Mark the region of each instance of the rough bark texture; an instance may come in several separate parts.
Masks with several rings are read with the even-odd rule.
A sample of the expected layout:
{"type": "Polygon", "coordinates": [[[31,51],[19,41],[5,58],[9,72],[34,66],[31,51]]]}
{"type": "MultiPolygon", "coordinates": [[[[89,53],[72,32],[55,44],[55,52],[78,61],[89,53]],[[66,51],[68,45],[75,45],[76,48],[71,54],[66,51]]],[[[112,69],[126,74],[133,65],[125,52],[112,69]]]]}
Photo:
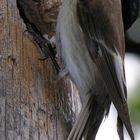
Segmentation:
{"type": "MultiPolygon", "coordinates": [[[[0,3],[0,140],[65,140],[71,128],[72,123],[75,118],[73,111],[77,112],[77,107],[78,105],[77,98],[71,93],[69,81],[65,81],[59,80],[56,73],[51,64],[50,60],[42,61],[37,59],[42,57],[32,38],[27,32],[23,32],[27,29],[26,28],[19,15],[18,8],[17,10],[16,0],[1,0],[0,3]]],[[[47,33],[53,34],[54,26],[55,25],[48,27],[47,33]]],[[[45,0],[41,0],[48,6],[49,1],[45,0]]],[[[45,9],[45,4],[41,7],[45,9]]],[[[29,2],[31,0],[25,0],[29,2]]],[[[50,3],[54,1],[50,0],[50,3]]],[[[47,14],[43,16],[47,16],[47,14]]],[[[42,27],[45,28],[45,26],[42,27]]]]}

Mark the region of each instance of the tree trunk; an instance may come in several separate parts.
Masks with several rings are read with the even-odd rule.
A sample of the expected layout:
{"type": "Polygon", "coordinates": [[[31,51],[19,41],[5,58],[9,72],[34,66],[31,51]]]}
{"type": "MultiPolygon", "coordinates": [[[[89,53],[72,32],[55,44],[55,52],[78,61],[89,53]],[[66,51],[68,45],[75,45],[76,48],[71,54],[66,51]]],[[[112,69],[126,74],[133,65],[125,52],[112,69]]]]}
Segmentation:
{"type": "Polygon", "coordinates": [[[70,82],[66,81],[58,80],[58,77],[49,59],[44,61],[38,59],[42,57],[39,50],[36,45],[31,36],[28,32],[23,32],[26,30],[25,26],[20,18],[19,14],[15,0],[1,0],[0,3],[0,140],[65,140],[71,128],[71,126],[75,118],[74,113],[78,111],[77,107],[78,105],[77,100],[71,92],[70,87],[70,82]]]}

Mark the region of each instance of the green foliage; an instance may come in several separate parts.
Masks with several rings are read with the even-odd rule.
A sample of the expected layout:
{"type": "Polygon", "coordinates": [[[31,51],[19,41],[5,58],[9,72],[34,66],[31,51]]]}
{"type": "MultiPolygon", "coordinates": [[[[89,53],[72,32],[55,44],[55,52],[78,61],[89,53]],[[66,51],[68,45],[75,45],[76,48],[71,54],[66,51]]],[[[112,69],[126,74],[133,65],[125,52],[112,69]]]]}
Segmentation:
{"type": "Polygon", "coordinates": [[[132,94],[132,95],[129,100],[129,105],[130,115],[133,123],[138,124],[140,125],[140,80],[137,85],[132,94]]]}

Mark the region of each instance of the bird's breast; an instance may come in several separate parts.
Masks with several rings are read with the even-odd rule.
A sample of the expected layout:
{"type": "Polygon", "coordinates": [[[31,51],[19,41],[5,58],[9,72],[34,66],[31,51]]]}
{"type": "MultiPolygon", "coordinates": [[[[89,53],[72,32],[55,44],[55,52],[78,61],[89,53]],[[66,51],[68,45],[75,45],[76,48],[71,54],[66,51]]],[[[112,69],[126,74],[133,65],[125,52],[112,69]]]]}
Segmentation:
{"type": "Polygon", "coordinates": [[[65,67],[68,71],[72,80],[73,80],[76,85],[81,92],[82,90],[82,93],[87,93],[89,89],[93,88],[95,85],[95,79],[97,75],[97,72],[96,67],[93,62],[89,54],[85,41],[83,32],[78,22],[77,18],[76,7],[67,7],[66,9],[62,7],[62,11],[60,11],[60,13],[58,21],[58,25],[57,29],[59,33],[59,37],[61,41],[61,49],[59,46],[59,48],[61,51],[60,56],[62,59],[65,65],[65,67]]]}

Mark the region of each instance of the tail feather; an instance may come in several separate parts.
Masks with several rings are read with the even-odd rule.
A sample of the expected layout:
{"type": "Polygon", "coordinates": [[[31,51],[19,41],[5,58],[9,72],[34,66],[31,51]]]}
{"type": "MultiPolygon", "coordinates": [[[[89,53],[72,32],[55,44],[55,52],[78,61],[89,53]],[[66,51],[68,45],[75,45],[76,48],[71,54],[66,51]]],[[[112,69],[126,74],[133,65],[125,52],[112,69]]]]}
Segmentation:
{"type": "Polygon", "coordinates": [[[107,98],[103,101],[106,101],[102,104],[98,103],[96,100],[94,101],[92,106],[93,106],[92,112],[87,123],[86,130],[84,133],[84,140],[95,140],[96,135],[98,131],[100,125],[102,121],[104,116],[107,116],[110,109],[111,102],[110,101],[107,95],[107,98]]]}
{"type": "MultiPolygon", "coordinates": [[[[105,114],[106,107],[107,109],[108,107],[108,102],[105,102],[102,104],[98,102],[96,96],[88,94],[88,95],[85,100],[85,102],[77,119],[73,127],[67,140],[81,140],[84,136],[84,140],[94,140],[100,125],[105,114]]],[[[106,98],[105,100],[106,101],[106,98]]],[[[107,100],[108,101],[109,99],[107,100]]]]}
{"type": "Polygon", "coordinates": [[[93,95],[91,98],[88,93],[85,99],[85,102],[83,106],[77,119],[76,120],[76,121],[67,139],[68,140],[78,140],[77,137],[79,137],[79,140],[80,140],[81,137],[79,136],[82,135],[83,131],[84,127],[85,129],[86,123],[90,114],[89,111],[89,106],[91,103],[92,101],[93,103],[93,95]]]}
{"type": "MultiPolygon", "coordinates": [[[[118,112],[119,117],[120,117],[123,124],[125,125],[126,129],[127,130],[129,135],[130,135],[131,139],[131,140],[135,140],[134,134],[132,130],[132,127],[130,121],[129,113],[127,104],[124,104],[124,112],[122,113],[123,112],[118,112]]],[[[119,134],[119,133],[118,132],[118,134],[119,134]]]]}
{"type": "Polygon", "coordinates": [[[124,140],[123,127],[123,123],[120,117],[118,115],[117,122],[117,130],[120,140],[124,140]]]}
{"type": "Polygon", "coordinates": [[[104,110],[95,110],[98,112],[95,114],[91,113],[93,114],[89,117],[88,123],[86,127],[86,131],[84,133],[84,139],[87,140],[94,140],[96,136],[98,130],[104,116],[104,110]],[[96,118],[95,116],[96,114],[96,118]]]}
{"type": "Polygon", "coordinates": [[[83,113],[80,120],[79,119],[79,123],[76,129],[76,131],[74,135],[74,139],[73,137],[74,140],[77,139],[75,140],[81,139],[83,132],[84,128],[85,130],[86,122],[87,122],[91,112],[92,111],[88,110],[88,107],[83,113]]]}

